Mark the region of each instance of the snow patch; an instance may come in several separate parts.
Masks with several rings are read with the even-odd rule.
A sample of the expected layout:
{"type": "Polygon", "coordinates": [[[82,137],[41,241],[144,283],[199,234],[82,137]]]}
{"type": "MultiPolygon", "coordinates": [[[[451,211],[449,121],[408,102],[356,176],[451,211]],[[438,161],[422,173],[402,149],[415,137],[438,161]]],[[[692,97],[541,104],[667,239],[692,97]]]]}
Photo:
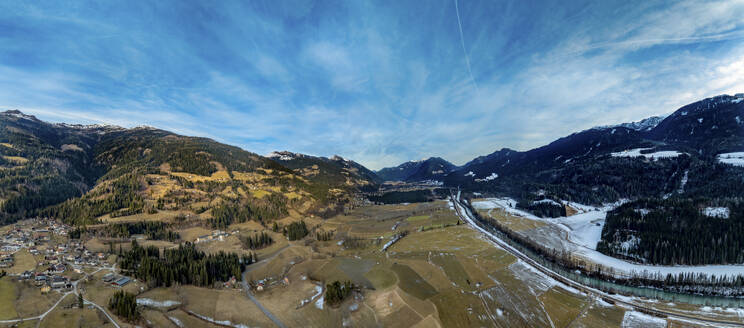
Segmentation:
{"type": "Polygon", "coordinates": [[[315,303],[315,307],[321,310],[323,310],[324,306],[324,297],[320,297],[315,303]]]}
{"type": "Polygon", "coordinates": [[[656,317],[639,312],[635,311],[626,311],[622,322],[621,327],[626,328],[651,328],[656,327],[663,328],[667,326],[667,323],[665,319],[656,317]]]}
{"type": "Polygon", "coordinates": [[[148,298],[140,298],[136,299],[136,304],[140,305],[153,307],[164,308],[180,305],[181,303],[177,301],[168,300],[164,301],[158,301],[148,298]]]}
{"type": "Polygon", "coordinates": [[[649,153],[640,153],[643,151],[653,149],[651,148],[637,148],[619,152],[615,152],[611,153],[611,156],[616,157],[628,157],[632,158],[639,157],[644,157],[648,159],[657,160],[661,158],[672,158],[680,156],[682,153],[675,151],[661,151],[649,153]]]}
{"type": "Polygon", "coordinates": [[[744,152],[734,152],[732,153],[724,153],[717,155],[717,160],[721,163],[728,164],[736,166],[744,166],[744,152]]]}
{"type": "Polygon", "coordinates": [[[702,212],[705,216],[717,218],[728,219],[730,214],[730,211],[728,207],[707,207],[702,210],[702,212]]]}
{"type": "Polygon", "coordinates": [[[184,328],[185,326],[178,318],[171,316],[167,316],[167,318],[177,326],[181,328],[184,328]]]}
{"type": "Polygon", "coordinates": [[[492,173],[488,176],[482,179],[475,179],[476,182],[484,182],[491,181],[497,178],[498,178],[498,174],[494,172],[495,173],[492,173]]]}
{"type": "Polygon", "coordinates": [[[471,171],[468,172],[464,174],[464,176],[468,176],[475,177],[475,174],[471,171]]]}
{"type": "Polygon", "coordinates": [[[231,327],[238,328],[249,328],[249,326],[242,324],[233,324],[231,321],[227,320],[217,320],[210,317],[199,314],[192,311],[187,311],[191,314],[203,320],[214,324],[231,327]]]}

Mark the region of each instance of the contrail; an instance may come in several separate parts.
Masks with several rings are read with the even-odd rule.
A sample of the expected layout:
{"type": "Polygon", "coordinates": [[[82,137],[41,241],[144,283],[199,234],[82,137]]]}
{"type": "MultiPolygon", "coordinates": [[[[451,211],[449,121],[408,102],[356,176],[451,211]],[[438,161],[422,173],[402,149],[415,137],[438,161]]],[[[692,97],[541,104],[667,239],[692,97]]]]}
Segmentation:
{"type": "Polygon", "coordinates": [[[458,1],[454,0],[455,7],[459,30],[461,43],[465,58],[468,71],[473,84],[477,92],[479,93],[479,89],[475,79],[473,75],[468,54],[466,50],[461,22],[458,5],[458,1]]]}

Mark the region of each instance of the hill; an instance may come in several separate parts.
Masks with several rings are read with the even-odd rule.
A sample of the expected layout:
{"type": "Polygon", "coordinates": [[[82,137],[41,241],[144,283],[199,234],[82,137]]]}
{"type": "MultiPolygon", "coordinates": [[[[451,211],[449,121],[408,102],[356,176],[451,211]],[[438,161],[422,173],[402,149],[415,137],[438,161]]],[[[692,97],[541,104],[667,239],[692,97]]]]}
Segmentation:
{"type": "Polygon", "coordinates": [[[742,196],[738,187],[725,194],[715,190],[741,178],[742,168],[722,163],[717,157],[722,154],[741,152],[744,148],[744,93],[733,96],[724,95],[706,99],[684,106],[662,120],[653,118],[639,122],[585,130],[557,140],[545,146],[523,152],[505,149],[477,158],[444,177],[445,185],[462,186],[467,189],[511,195],[528,199],[539,193],[552,193],[561,198],[585,203],[598,204],[604,202],[613,202],[622,198],[661,197],[671,194],[686,194],[711,197],[728,196],[742,196]]]}
{"type": "Polygon", "coordinates": [[[349,202],[353,194],[360,188],[375,188],[375,175],[359,164],[343,160],[329,160],[318,173],[311,167],[286,166],[277,161],[231,146],[222,144],[206,138],[188,137],[149,127],[127,129],[115,126],[50,124],[16,111],[8,111],[0,115],[0,222],[7,223],[26,217],[42,215],[56,217],[70,223],[86,224],[125,219],[135,216],[139,219],[157,217],[161,214],[174,213],[197,216],[219,226],[252,218],[260,221],[278,218],[293,213],[320,214],[349,202]]]}
{"type": "Polygon", "coordinates": [[[384,168],[378,171],[377,174],[380,178],[386,181],[397,181],[414,182],[430,180],[440,180],[446,174],[457,168],[455,165],[439,157],[431,157],[427,159],[418,161],[410,161],[394,167],[384,168]]]}

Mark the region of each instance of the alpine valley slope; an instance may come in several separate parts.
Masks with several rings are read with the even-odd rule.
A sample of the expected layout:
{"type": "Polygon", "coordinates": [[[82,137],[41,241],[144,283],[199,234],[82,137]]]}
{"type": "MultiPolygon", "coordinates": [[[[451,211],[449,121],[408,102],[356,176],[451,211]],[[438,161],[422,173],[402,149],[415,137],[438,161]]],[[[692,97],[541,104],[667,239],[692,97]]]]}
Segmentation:
{"type": "Polygon", "coordinates": [[[135,216],[139,219],[157,218],[159,213],[197,215],[208,220],[217,228],[250,217],[265,220],[286,216],[289,212],[324,215],[334,213],[352,200],[354,194],[361,188],[375,189],[378,181],[372,172],[352,161],[318,158],[302,163],[278,161],[205,138],[188,137],[149,127],[127,129],[116,126],[51,124],[17,111],[0,112],[0,223],[7,224],[23,218],[38,216],[56,217],[72,224],[90,224],[135,216]]]}

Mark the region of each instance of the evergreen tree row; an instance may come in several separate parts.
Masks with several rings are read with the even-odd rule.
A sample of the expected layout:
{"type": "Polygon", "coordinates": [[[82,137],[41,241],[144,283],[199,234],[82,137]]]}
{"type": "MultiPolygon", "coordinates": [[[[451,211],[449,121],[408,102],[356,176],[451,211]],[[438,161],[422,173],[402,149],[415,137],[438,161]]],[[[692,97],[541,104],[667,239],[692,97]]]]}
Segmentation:
{"type": "Polygon", "coordinates": [[[303,238],[308,235],[309,232],[306,225],[304,221],[300,221],[298,222],[294,222],[290,224],[284,228],[284,235],[291,241],[298,240],[303,238]]]}
{"type": "Polygon", "coordinates": [[[628,203],[608,213],[597,250],[606,254],[654,264],[673,265],[692,265],[744,263],[744,200],[722,200],[669,198],[671,199],[646,199],[628,203]],[[709,207],[724,209],[728,212],[728,217],[718,217],[705,215],[704,210],[709,207]]]}
{"type": "Polygon", "coordinates": [[[317,231],[316,234],[316,240],[321,241],[330,241],[333,237],[333,231],[324,232],[322,231],[317,231]]]}
{"type": "Polygon", "coordinates": [[[204,286],[212,286],[217,282],[227,282],[232,276],[241,281],[241,275],[247,265],[254,263],[256,259],[255,254],[241,257],[234,253],[226,253],[221,251],[216,254],[206,254],[198,249],[191,243],[180,244],[178,248],[164,250],[161,257],[160,251],[157,247],[151,246],[145,248],[141,246],[134,239],[131,249],[121,254],[119,263],[122,271],[132,274],[137,278],[147,282],[150,287],[170,286],[174,284],[204,286]]]}
{"type": "Polygon", "coordinates": [[[270,245],[274,242],[273,238],[265,232],[260,233],[252,236],[241,237],[241,241],[244,247],[250,249],[260,249],[266,247],[270,245]]]}
{"type": "Polygon", "coordinates": [[[122,290],[119,290],[113,294],[109,301],[108,305],[109,309],[113,311],[116,315],[123,318],[129,322],[135,322],[139,320],[141,316],[137,308],[136,297],[134,294],[129,293],[122,290]]]}
{"type": "Polygon", "coordinates": [[[350,295],[353,287],[353,285],[350,281],[346,281],[342,283],[338,281],[334,281],[333,283],[326,285],[326,290],[324,298],[325,302],[332,306],[339,304],[350,295]]]}

